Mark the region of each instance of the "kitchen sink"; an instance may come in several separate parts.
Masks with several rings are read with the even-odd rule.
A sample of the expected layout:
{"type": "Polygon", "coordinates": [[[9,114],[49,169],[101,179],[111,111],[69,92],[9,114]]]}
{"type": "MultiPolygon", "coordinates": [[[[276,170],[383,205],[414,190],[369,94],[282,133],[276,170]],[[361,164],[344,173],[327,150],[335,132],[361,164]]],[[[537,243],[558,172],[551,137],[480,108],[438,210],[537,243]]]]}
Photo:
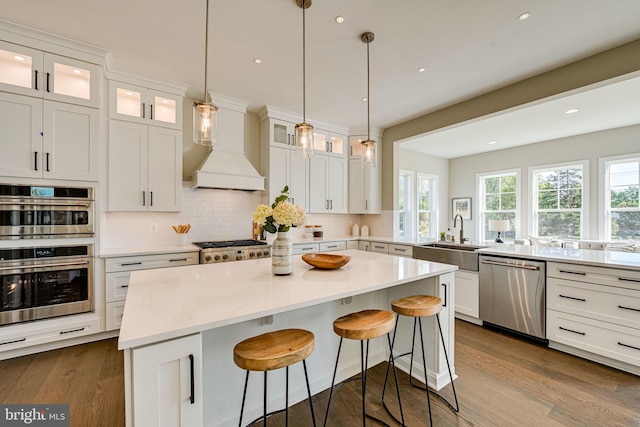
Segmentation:
{"type": "Polygon", "coordinates": [[[479,254],[476,250],[488,247],[489,246],[482,246],[466,244],[461,244],[442,242],[435,242],[414,247],[413,258],[449,264],[456,265],[463,270],[474,271],[478,271],[479,267],[479,254]]]}

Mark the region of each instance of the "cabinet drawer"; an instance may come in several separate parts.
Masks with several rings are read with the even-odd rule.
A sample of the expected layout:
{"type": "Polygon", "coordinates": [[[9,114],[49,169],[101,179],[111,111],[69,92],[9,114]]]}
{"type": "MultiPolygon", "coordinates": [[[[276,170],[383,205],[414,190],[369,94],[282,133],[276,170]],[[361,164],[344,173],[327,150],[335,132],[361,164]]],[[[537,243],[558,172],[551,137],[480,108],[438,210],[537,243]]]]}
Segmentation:
{"type": "Polygon", "coordinates": [[[348,249],[357,250],[359,246],[359,245],[358,241],[352,240],[348,240],[350,241],[346,241],[346,249],[350,250],[348,249]]]}
{"type": "Polygon", "coordinates": [[[320,251],[323,252],[331,251],[346,250],[346,244],[345,240],[340,242],[326,242],[320,243],[320,251]]]}
{"type": "Polygon", "coordinates": [[[120,329],[122,321],[125,303],[125,301],[116,301],[118,302],[106,303],[106,329],[107,331],[120,329]]]}
{"type": "Polygon", "coordinates": [[[547,276],[568,280],[586,282],[599,284],[640,290],[640,271],[625,270],[612,268],[597,267],[582,265],[547,262],[547,276]]]}
{"type": "Polygon", "coordinates": [[[129,256],[125,257],[109,258],[106,261],[106,272],[132,271],[137,270],[171,267],[198,264],[199,262],[199,252],[196,251],[192,252],[185,252],[151,255],[129,256]]]}
{"type": "Polygon", "coordinates": [[[100,331],[100,319],[96,314],[72,316],[64,318],[28,323],[16,327],[12,327],[3,333],[0,343],[0,351],[5,351],[72,338],[99,333],[100,331]]]}
{"type": "Polygon", "coordinates": [[[553,341],[637,366],[640,366],[640,331],[635,329],[564,313],[553,310],[547,310],[547,339],[553,341]]]}
{"type": "Polygon", "coordinates": [[[389,254],[396,255],[400,256],[413,257],[413,247],[411,246],[405,245],[389,244],[388,251],[389,254]]]}
{"type": "Polygon", "coordinates": [[[389,244],[385,243],[373,242],[371,242],[370,251],[374,252],[385,253],[389,253],[389,244]]]}
{"type": "Polygon", "coordinates": [[[358,244],[358,249],[362,251],[370,251],[371,247],[371,242],[367,241],[359,241],[358,244]]]}
{"type": "Polygon", "coordinates": [[[319,252],[319,244],[317,243],[309,243],[307,244],[299,244],[293,245],[293,253],[294,255],[301,254],[319,252]]]}
{"type": "Polygon", "coordinates": [[[131,272],[123,271],[124,272],[106,273],[106,282],[105,286],[106,298],[106,302],[122,301],[126,298],[131,272]]]}
{"type": "Polygon", "coordinates": [[[640,290],[632,290],[610,286],[606,286],[582,282],[571,281],[553,278],[549,278],[547,282],[547,308],[604,321],[640,329],[640,290]]]}

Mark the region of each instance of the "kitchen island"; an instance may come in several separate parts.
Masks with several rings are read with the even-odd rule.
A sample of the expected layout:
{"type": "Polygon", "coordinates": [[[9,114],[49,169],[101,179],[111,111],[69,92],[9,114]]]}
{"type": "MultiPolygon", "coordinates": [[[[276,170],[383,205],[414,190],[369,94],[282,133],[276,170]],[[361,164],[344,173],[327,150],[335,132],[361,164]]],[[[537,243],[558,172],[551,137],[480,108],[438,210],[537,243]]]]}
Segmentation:
{"type": "MultiPolygon", "coordinates": [[[[345,314],[368,308],[389,309],[391,299],[418,293],[440,296],[445,304],[441,320],[451,364],[454,370],[454,273],[456,266],[353,250],[339,253],[353,257],[350,263],[337,270],[317,270],[304,263],[299,255],[294,257],[294,274],[287,276],[274,276],[271,272],[271,259],[191,266],[132,272],[119,341],[119,348],[125,350],[125,384],[127,425],[174,425],[193,426],[236,425],[239,412],[244,372],[233,364],[232,347],[244,338],[274,330],[295,327],[311,330],[316,336],[315,351],[308,359],[312,393],[317,393],[329,387],[339,338],[332,331],[332,321],[345,314]]],[[[448,383],[448,373],[434,318],[424,321],[429,339],[427,378],[432,387],[439,389],[448,383]]],[[[359,345],[347,341],[340,362],[339,381],[359,372],[359,345]]],[[[253,374],[247,396],[247,420],[261,413],[262,390],[260,375],[253,374]]],[[[284,373],[275,372],[270,378],[270,411],[284,406],[284,373]]],[[[290,381],[290,404],[302,400],[306,397],[303,378],[293,366],[290,381]]],[[[412,321],[402,318],[395,350],[410,349],[412,321]]],[[[373,340],[370,349],[370,367],[387,359],[388,351],[381,340],[373,340]]],[[[408,358],[398,361],[398,366],[408,370],[408,358]]],[[[424,370],[421,366],[413,375],[424,378],[424,370]]]]}

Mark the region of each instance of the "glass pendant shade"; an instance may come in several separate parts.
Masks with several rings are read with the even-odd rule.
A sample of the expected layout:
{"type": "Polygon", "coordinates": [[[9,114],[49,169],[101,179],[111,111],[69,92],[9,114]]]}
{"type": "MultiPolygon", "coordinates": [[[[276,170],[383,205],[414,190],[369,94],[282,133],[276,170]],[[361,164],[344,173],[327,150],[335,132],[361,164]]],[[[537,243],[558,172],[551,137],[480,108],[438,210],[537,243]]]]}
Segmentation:
{"type": "Polygon", "coordinates": [[[361,141],[362,149],[362,154],[361,159],[364,167],[377,167],[377,145],[375,141],[370,139],[365,140],[361,141]]]}
{"type": "Polygon", "coordinates": [[[208,102],[199,101],[193,104],[193,142],[200,145],[214,147],[217,143],[217,134],[218,130],[217,123],[217,107],[208,102]]]}
{"type": "Polygon", "coordinates": [[[297,153],[302,153],[303,158],[307,158],[313,154],[313,147],[314,129],[312,125],[305,123],[300,123],[295,125],[295,145],[297,153]]]}

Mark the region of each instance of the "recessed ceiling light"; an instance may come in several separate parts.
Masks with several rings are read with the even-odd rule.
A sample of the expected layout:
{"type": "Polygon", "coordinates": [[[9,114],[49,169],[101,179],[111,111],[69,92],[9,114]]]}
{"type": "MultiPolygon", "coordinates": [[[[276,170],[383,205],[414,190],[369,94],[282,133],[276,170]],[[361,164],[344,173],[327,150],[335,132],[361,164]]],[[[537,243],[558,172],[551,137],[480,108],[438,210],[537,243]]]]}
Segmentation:
{"type": "Polygon", "coordinates": [[[427,69],[424,67],[419,67],[417,71],[421,73],[425,71],[427,69]]]}
{"type": "Polygon", "coordinates": [[[24,61],[25,58],[24,57],[19,55],[15,55],[14,58],[19,61],[24,61]]]}
{"type": "Polygon", "coordinates": [[[497,143],[497,141],[492,141],[488,142],[489,145],[493,145],[497,143]]]}
{"type": "Polygon", "coordinates": [[[254,63],[259,64],[263,63],[261,62],[263,61],[259,58],[254,58],[254,63]]]}
{"type": "Polygon", "coordinates": [[[518,20],[522,21],[527,19],[532,15],[528,12],[524,12],[518,16],[518,20]]]}
{"type": "Polygon", "coordinates": [[[579,111],[579,109],[573,108],[574,109],[570,109],[566,111],[565,110],[565,114],[573,114],[579,111]]]}
{"type": "Polygon", "coordinates": [[[335,22],[340,24],[344,22],[344,17],[342,16],[336,16],[335,21],[335,22]]]}

